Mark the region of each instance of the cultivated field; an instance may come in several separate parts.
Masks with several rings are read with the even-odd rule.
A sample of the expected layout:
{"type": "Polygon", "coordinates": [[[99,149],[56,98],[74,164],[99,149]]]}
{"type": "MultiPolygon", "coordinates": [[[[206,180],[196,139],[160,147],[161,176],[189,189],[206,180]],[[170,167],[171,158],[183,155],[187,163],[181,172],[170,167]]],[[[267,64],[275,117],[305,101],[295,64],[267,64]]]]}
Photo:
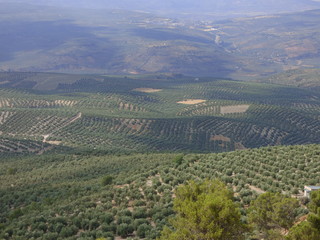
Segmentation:
{"type": "MultiPolygon", "coordinates": [[[[53,146],[49,148],[43,146],[43,150],[54,149],[59,145],[60,147],[117,151],[184,151],[219,152],[271,145],[285,145],[315,143],[320,143],[320,95],[315,91],[277,85],[258,84],[208,78],[198,79],[183,77],[161,79],[157,76],[143,76],[135,78],[85,75],[76,77],[80,80],[61,83],[54,89],[38,91],[31,85],[19,90],[12,88],[12,83],[23,85],[26,78],[29,82],[33,75],[39,79],[38,73],[11,73],[4,73],[1,79],[8,79],[7,87],[0,88],[0,138],[19,139],[26,141],[35,141],[41,147],[43,143],[53,146]]],[[[15,152],[12,143],[2,142],[2,152],[15,152]]],[[[49,79],[56,79],[55,74],[48,75],[42,82],[45,89],[49,79]]],[[[70,75],[62,75],[66,78],[70,75]]]]}
{"type": "MultiPolygon", "coordinates": [[[[280,192],[296,197],[302,197],[303,185],[313,185],[320,182],[319,170],[320,150],[319,145],[271,147],[216,154],[188,154],[184,155],[170,154],[135,154],[118,156],[110,155],[93,156],[88,153],[84,155],[74,154],[47,154],[22,158],[0,158],[0,200],[3,206],[0,210],[0,217],[2,221],[0,237],[10,232],[10,239],[36,238],[49,239],[55,238],[74,239],[95,239],[99,237],[122,239],[132,237],[154,239],[158,236],[163,227],[168,224],[168,218],[174,214],[172,207],[172,201],[176,187],[190,180],[200,180],[218,178],[225,182],[234,192],[235,199],[241,208],[242,218],[245,222],[247,205],[260,194],[266,191],[280,192]],[[113,180],[108,185],[103,181],[107,176],[113,180]]],[[[220,141],[230,141],[227,137],[216,135],[214,139],[220,141]]],[[[307,210],[303,207],[298,210],[299,216],[307,214],[307,210]]]]}

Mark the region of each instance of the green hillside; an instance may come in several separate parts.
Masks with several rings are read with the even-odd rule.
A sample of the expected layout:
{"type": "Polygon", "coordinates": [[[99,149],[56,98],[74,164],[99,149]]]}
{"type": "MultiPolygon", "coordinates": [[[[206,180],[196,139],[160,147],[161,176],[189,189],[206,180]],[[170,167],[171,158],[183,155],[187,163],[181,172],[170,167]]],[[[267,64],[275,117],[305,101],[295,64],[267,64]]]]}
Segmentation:
{"type": "Polygon", "coordinates": [[[74,75],[31,73],[2,73],[0,77],[2,84],[0,91],[0,152],[5,153],[13,152],[20,153],[34,152],[39,153],[51,150],[75,149],[118,152],[177,151],[219,152],[272,145],[284,145],[320,143],[320,123],[319,119],[320,103],[319,93],[315,91],[277,85],[260,84],[210,78],[194,78],[177,75],[148,75],[132,78],[95,75],[74,75]]]}
{"type": "Polygon", "coordinates": [[[315,90],[319,90],[320,88],[320,69],[298,69],[294,70],[291,70],[265,78],[261,79],[261,82],[272,83],[287,85],[296,86],[298,87],[311,89],[315,90]]]}
{"type": "MultiPolygon", "coordinates": [[[[0,216],[0,239],[95,239],[99,237],[112,237],[122,235],[124,225],[128,231],[124,236],[134,237],[141,233],[142,229],[138,230],[143,223],[146,228],[145,232],[147,239],[153,239],[158,236],[163,226],[167,224],[168,217],[172,215],[172,199],[174,189],[180,184],[192,179],[196,181],[206,179],[218,178],[225,182],[235,193],[235,199],[242,208],[243,220],[246,219],[245,209],[248,203],[259,194],[265,191],[274,191],[289,194],[301,194],[302,187],[308,184],[312,185],[320,182],[319,173],[320,145],[307,145],[303,146],[272,147],[215,154],[189,154],[185,155],[169,154],[137,154],[116,156],[112,155],[46,154],[40,156],[0,158],[0,201],[1,205],[0,216]],[[108,179],[113,179],[111,185],[108,179]]],[[[300,213],[304,214],[306,210],[300,209],[300,213]]]]}

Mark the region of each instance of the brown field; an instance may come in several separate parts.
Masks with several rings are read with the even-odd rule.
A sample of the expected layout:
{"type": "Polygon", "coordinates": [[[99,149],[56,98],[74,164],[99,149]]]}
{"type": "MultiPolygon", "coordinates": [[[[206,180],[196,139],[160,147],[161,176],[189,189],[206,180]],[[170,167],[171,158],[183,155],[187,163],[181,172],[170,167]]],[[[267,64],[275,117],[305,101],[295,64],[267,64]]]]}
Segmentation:
{"type": "Polygon", "coordinates": [[[200,99],[189,99],[185,100],[177,102],[177,103],[189,105],[192,105],[201,103],[206,102],[206,100],[200,99]]]}
{"type": "Polygon", "coordinates": [[[222,135],[214,135],[216,136],[212,136],[210,140],[213,141],[220,141],[227,142],[231,142],[231,139],[222,135]]]}
{"type": "Polygon", "coordinates": [[[46,141],[46,143],[53,145],[59,145],[63,142],[61,141],[46,141]]]}
{"type": "Polygon", "coordinates": [[[162,91],[162,89],[158,89],[148,88],[137,88],[132,90],[134,91],[147,93],[151,93],[158,92],[162,91]]]}
{"type": "Polygon", "coordinates": [[[239,113],[244,113],[249,109],[250,105],[245,104],[243,105],[237,105],[225,106],[221,106],[221,114],[239,113]]]}

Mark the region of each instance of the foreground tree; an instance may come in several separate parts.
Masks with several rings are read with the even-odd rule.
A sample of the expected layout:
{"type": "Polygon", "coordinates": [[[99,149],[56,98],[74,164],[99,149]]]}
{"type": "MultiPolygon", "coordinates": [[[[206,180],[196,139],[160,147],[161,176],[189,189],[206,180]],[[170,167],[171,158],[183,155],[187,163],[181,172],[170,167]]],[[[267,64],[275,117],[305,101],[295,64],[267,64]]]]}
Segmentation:
{"type": "Polygon", "coordinates": [[[246,227],[240,220],[241,215],[239,210],[233,201],[233,195],[222,182],[215,180],[212,181],[208,180],[201,183],[190,182],[186,185],[179,187],[176,192],[176,197],[174,201],[174,209],[177,214],[175,218],[171,219],[170,223],[173,225],[173,230],[167,227],[163,231],[160,239],[163,240],[214,240],[237,240],[244,239],[244,234],[246,231],[246,227]]]}
{"type": "Polygon", "coordinates": [[[310,213],[308,216],[307,221],[305,221],[291,228],[289,233],[287,237],[288,240],[319,240],[320,238],[320,191],[316,191],[311,194],[311,201],[308,207],[309,207],[310,213]]]}
{"type": "Polygon", "coordinates": [[[256,200],[252,202],[248,210],[248,220],[251,225],[257,229],[264,239],[283,239],[283,230],[288,231],[291,226],[293,225],[297,215],[296,211],[299,206],[299,202],[293,198],[287,197],[279,193],[268,193],[261,194],[256,200]]]}

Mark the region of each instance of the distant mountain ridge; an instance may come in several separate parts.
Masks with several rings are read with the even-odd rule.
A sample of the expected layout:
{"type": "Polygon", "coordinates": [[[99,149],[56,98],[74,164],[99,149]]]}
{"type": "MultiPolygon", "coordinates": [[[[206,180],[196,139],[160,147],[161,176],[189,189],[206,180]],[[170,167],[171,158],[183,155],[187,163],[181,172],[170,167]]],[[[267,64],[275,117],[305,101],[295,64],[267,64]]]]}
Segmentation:
{"type": "Polygon", "coordinates": [[[194,20],[186,21],[157,14],[134,11],[98,9],[76,9],[15,3],[5,3],[0,1],[0,71],[30,71],[76,73],[126,74],[173,73],[196,76],[211,76],[247,80],[268,76],[292,69],[311,68],[320,68],[320,10],[315,10],[285,14],[262,15],[222,20],[218,21],[209,18],[205,21],[194,20]]]}
{"type": "Polygon", "coordinates": [[[121,0],[117,1],[113,0],[96,0],[92,1],[86,0],[71,0],[67,1],[61,0],[15,0],[11,1],[5,0],[1,0],[0,3],[5,2],[17,2],[51,6],[83,8],[108,9],[138,10],[156,13],[168,13],[172,14],[189,13],[200,14],[207,13],[224,14],[227,16],[230,14],[242,14],[246,15],[259,14],[265,14],[285,12],[291,12],[315,9],[320,8],[320,1],[304,0],[284,0],[280,1],[274,0],[262,0],[258,1],[246,0],[218,0],[214,1],[208,0],[200,0],[196,1],[192,0],[161,0],[163,1],[155,0],[121,0]]]}

